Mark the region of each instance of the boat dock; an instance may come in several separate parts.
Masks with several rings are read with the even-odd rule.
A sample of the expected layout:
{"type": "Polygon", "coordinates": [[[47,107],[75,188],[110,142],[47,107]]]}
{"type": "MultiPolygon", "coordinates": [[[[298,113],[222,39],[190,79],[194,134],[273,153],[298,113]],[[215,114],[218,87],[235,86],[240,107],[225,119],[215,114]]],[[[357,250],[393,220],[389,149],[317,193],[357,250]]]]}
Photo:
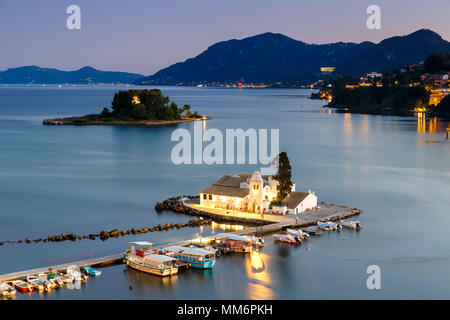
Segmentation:
{"type": "Polygon", "coordinates": [[[97,258],[90,259],[58,265],[34,269],[12,273],[0,275],[0,282],[9,281],[25,278],[31,275],[35,275],[41,273],[48,272],[50,267],[54,271],[61,272],[65,272],[69,266],[73,265],[82,266],[99,267],[103,267],[122,263],[124,254],[118,254],[97,258]]]}
{"type": "MultiPolygon", "coordinates": [[[[279,222],[275,221],[271,223],[253,227],[238,231],[231,232],[228,234],[242,235],[251,235],[256,232],[265,233],[269,233],[279,231],[291,227],[297,228],[302,227],[306,227],[316,225],[318,221],[336,221],[360,214],[361,211],[359,209],[321,203],[322,210],[312,211],[308,214],[304,214],[299,218],[284,216],[279,222]]],[[[57,265],[0,275],[0,282],[10,281],[25,278],[30,275],[34,275],[45,272],[48,272],[50,267],[54,271],[61,272],[65,272],[70,265],[75,265],[79,267],[85,266],[96,267],[104,267],[112,265],[122,264],[124,253],[120,253],[112,255],[98,258],[89,259],[57,265]]],[[[166,246],[178,246],[187,245],[191,243],[198,243],[199,239],[192,239],[177,243],[169,244],[166,246]]],[[[214,235],[201,238],[202,243],[212,239],[220,240],[221,236],[214,235]]],[[[178,267],[187,267],[187,264],[182,264],[178,267]]]]}

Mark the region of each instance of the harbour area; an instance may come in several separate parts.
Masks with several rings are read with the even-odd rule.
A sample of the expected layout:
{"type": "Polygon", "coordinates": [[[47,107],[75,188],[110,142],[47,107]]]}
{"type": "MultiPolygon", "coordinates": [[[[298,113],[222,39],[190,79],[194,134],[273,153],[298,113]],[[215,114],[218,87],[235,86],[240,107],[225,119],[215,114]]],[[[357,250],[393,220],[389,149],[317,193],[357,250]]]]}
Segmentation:
{"type": "MultiPolygon", "coordinates": [[[[162,203],[171,205],[166,209],[171,209],[191,215],[197,215],[202,218],[207,218],[219,221],[239,222],[252,225],[245,229],[206,237],[188,240],[176,243],[172,243],[167,247],[186,247],[190,246],[203,247],[213,242],[217,243],[225,239],[245,239],[240,237],[258,235],[263,236],[269,233],[284,231],[288,228],[304,228],[314,226],[324,222],[339,221],[362,213],[359,209],[323,203],[319,204],[316,210],[312,210],[301,214],[299,218],[290,216],[266,215],[257,217],[257,214],[254,216],[237,212],[223,211],[219,209],[212,210],[199,209],[198,198],[190,199],[183,196],[169,199],[162,203]]],[[[67,271],[70,266],[102,268],[126,263],[124,257],[126,252],[107,256],[45,267],[32,269],[0,275],[0,282],[6,282],[23,279],[33,275],[45,273],[50,270],[63,273],[67,271]]],[[[179,267],[187,267],[186,263],[181,263],[179,267]]],[[[228,254],[231,251],[221,251],[228,254]]]]}

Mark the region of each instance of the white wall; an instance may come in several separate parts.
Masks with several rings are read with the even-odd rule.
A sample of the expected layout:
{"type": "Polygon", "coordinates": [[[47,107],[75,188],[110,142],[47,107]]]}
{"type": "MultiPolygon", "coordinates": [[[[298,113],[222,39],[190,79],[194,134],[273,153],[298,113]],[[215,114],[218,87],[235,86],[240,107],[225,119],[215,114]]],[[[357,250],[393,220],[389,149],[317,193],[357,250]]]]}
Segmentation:
{"type": "MultiPolygon", "coordinates": [[[[316,196],[312,193],[310,193],[297,207],[299,213],[306,211],[307,209],[311,209],[317,207],[317,196],[316,196]]],[[[289,209],[288,212],[290,214],[296,214],[295,209],[289,209]]]]}

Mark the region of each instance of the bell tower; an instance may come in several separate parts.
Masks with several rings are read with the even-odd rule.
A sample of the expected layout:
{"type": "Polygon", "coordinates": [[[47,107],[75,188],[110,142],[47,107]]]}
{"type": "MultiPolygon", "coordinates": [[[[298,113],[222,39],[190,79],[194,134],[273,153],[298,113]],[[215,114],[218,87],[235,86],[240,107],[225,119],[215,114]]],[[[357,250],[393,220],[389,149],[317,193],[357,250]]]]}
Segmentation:
{"type": "Polygon", "coordinates": [[[263,188],[263,180],[259,172],[255,171],[252,176],[248,181],[250,190],[249,195],[249,203],[248,208],[250,212],[259,213],[261,213],[261,211],[263,207],[264,193],[263,188]]]}

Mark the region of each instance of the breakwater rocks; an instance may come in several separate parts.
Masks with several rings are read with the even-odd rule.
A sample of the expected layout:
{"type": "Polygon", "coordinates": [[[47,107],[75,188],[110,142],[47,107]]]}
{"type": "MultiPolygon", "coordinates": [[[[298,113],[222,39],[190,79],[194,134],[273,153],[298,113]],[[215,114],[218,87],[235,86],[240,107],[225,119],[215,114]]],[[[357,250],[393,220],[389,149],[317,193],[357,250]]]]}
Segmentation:
{"type": "Polygon", "coordinates": [[[238,223],[242,225],[256,226],[260,226],[262,224],[271,224],[272,222],[253,219],[242,219],[238,217],[232,216],[228,216],[216,215],[212,213],[195,209],[191,207],[186,206],[183,202],[188,200],[199,199],[199,196],[190,196],[182,195],[184,196],[173,197],[157,203],[155,206],[155,211],[160,212],[167,210],[172,211],[177,213],[200,217],[218,222],[233,223],[238,223]]]}
{"type": "Polygon", "coordinates": [[[120,236],[143,234],[150,232],[166,231],[174,228],[178,229],[186,227],[198,227],[198,226],[211,224],[211,220],[200,218],[191,220],[186,223],[170,224],[160,224],[151,227],[137,228],[133,228],[129,230],[122,230],[116,229],[109,231],[102,230],[101,233],[84,235],[70,234],[63,233],[59,235],[50,235],[45,238],[41,238],[33,240],[27,237],[25,240],[11,241],[4,241],[0,242],[0,246],[7,244],[17,244],[25,242],[26,244],[44,242],[42,243],[52,242],[75,241],[84,239],[95,240],[99,239],[103,241],[107,240],[110,238],[117,238],[120,236]]]}

